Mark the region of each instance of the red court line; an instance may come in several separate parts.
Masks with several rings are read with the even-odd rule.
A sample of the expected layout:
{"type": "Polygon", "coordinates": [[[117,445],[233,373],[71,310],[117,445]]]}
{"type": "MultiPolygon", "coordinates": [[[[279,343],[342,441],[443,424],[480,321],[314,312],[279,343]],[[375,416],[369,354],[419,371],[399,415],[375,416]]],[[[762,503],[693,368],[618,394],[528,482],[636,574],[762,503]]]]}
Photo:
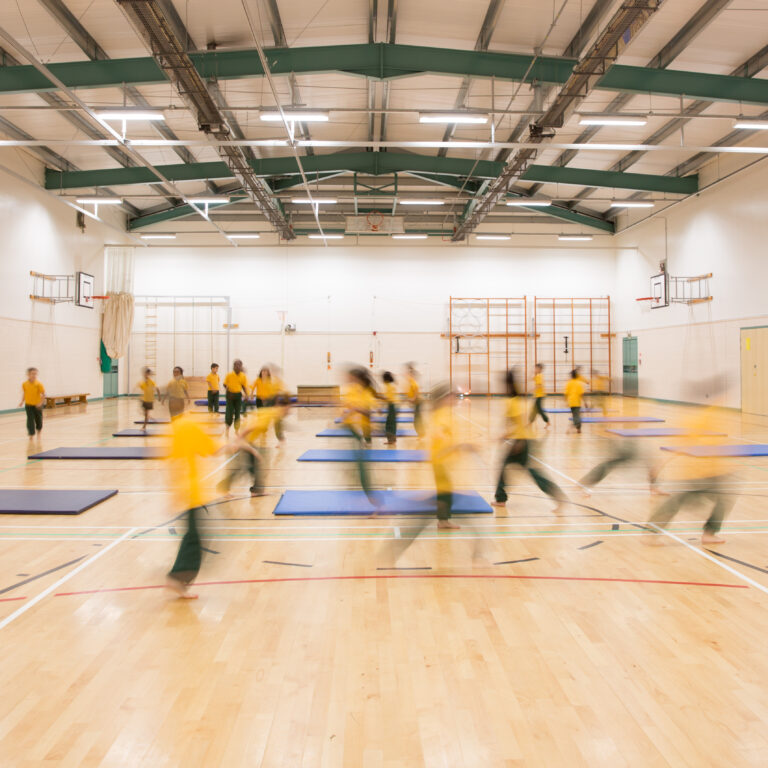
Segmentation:
{"type": "Polygon", "coordinates": [[[24,600],[28,599],[24,596],[19,597],[1,598],[0,597],[0,602],[4,602],[17,601],[24,600]]]}
{"type": "MultiPolygon", "coordinates": [[[[719,583],[665,580],[595,577],[518,575],[512,574],[499,575],[483,574],[379,574],[367,575],[270,578],[195,582],[195,587],[208,586],[268,583],[330,581],[396,579],[487,579],[532,580],[594,582],[674,585],[747,589],[749,585],[719,583]]],[[[166,585],[146,585],[140,586],[107,588],[55,593],[55,596],[73,596],[99,593],[162,589],[166,585]]]]}

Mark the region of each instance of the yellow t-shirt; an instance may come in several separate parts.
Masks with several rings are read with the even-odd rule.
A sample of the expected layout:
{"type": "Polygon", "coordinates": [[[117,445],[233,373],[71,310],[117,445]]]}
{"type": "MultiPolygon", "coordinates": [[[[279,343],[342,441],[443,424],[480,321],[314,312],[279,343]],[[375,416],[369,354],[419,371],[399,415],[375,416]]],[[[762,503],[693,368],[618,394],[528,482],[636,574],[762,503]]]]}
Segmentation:
{"type": "MultiPolygon", "coordinates": [[[[681,448],[696,446],[715,446],[727,443],[727,426],[723,422],[722,412],[713,406],[696,410],[696,412],[685,420],[682,425],[686,433],[671,444],[681,448]]],[[[726,475],[731,470],[729,459],[722,457],[694,457],[681,454],[674,454],[665,467],[663,474],[665,480],[681,481],[726,475]]]]}
{"type": "Polygon", "coordinates": [[[415,378],[409,376],[407,382],[406,396],[410,401],[414,402],[418,400],[420,395],[420,388],[418,383],[415,378]]]}
{"type": "Polygon", "coordinates": [[[188,386],[186,380],[182,378],[178,379],[173,378],[168,384],[166,388],[167,396],[170,398],[183,399],[188,397],[188,386]]]}
{"type": "Polygon", "coordinates": [[[348,389],[344,395],[342,405],[346,409],[343,417],[344,423],[352,426],[365,427],[369,425],[370,421],[370,411],[376,406],[376,400],[374,394],[368,389],[358,384],[352,384],[348,389]]]}
{"type": "Polygon", "coordinates": [[[270,377],[265,379],[261,377],[257,377],[254,382],[253,389],[257,397],[263,401],[272,399],[278,395],[283,389],[283,383],[277,378],[270,377]]]}
{"type": "Polygon", "coordinates": [[[580,378],[570,378],[565,387],[564,394],[568,408],[579,407],[582,405],[583,396],[586,388],[584,380],[580,378]]]}
{"type": "Polygon", "coordinates": [[[233,393],[247,392],[248,387],[246,374],[242,371],[238,374],[233,370],[228,373],[224,380],[224,386],[227,391],[233,393]]]}
{"type": "Polygon", "coordinates": [[[25,380],[22,384],[25,405],[32,406],[40,406],[45,392],[44,386],[40,380],[31,381],[25,380]]]}
{"type": "Polygon", "coordinates": [[[249,442],[254,443],[258,440],[263,441],[270,427],[278,418],[278,409],[273,407],[264,407],[256,410],[251,416],[247,418],[244,424],[240,431],[239,435],[249,442]]]}
{"type": "Polygon", "coordinates": [[[539,398],[544,397],[546,393],[544,387],[543,374],[540,373],[535,375],[533,379],[534,383],[534,397],[539,398]]]}
{"type": "Polygon", "coordinates": [[[398,398],[397,391],[395,383],[384,383],[384,398],[386,402],[391,403],[396,403],[398,398]]]}
{"type": "Polygon", "coordinates": [[[212,372],[207,375],[206,380],[208,387],[208,391],[219,391],[220,387],[220,378],[218,374],[212,372]]]}
{"type": "Polygon", "coordinates": [[[151,379],[147,378],[143,380],[138,384],[138,388],[142,391],[142,402],[153,402],[155,398],[156,388],[156,383],[151,379]]]}
{"type": "Polygon", "coordinates": [[[452,413],[452,409],[448,407],[439,407],[432,412],[429,427],[429,447],[431,460],[434,468],[438,492],[451,490],[450,481],[448,475],[450,469],[456,458],[456,452],[451,450],[456,444],[452,413]]]}
{"type": "Polygon", "coordinates": [[[508,439],[519,440],[525,440],[530,438],[530,432],[528,426],[529,419],[522,401],[519,397],[507,398],[506,407],[507,429],[507,435],[508,439]]]}
{"type": "Polygon", "coordinates": [[[169,457],[171,464],[173,486],[181,506],[187,509],[202,506],[214,492],[207,492],[203,485],[201,466],[201,459],[215,453],[218,447],[216,441],[202,429],[200,425],[188,416],[182,415],[171,423],[172,436],[169,457]]]}

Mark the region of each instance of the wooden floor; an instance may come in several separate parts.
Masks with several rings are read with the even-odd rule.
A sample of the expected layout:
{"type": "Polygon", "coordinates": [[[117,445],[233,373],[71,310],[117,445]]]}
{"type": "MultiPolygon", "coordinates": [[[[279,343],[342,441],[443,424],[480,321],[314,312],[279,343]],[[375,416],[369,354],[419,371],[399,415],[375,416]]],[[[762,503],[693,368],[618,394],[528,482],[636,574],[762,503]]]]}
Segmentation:
{"type": "MultiPolygon", "coordinates": [[[[287,446],[273,455],[266,499],[239,498],[213,506],[205,525],[206,549],[197,602],[172,601],[161,587],[178,545],[177,517],[162,461],[28,461],[23,414],[0,416],[0,486],[4,488],[118,488],[119,495],[77,517],[0,516],[0,764],[5,768],[89,766],[406,768],[525,766],[543,767],[768,766],[768,505],[768,458],[733,460],[733,490],[739,497],[724,530],[727,541],[713,556],[698,545],[703,507],[684,510],[658,548],[633,522],[645,521],[658,501],[648,495],[642,465],[615,472],[586,500],[575,482],[610,450],[590,425],[580,437],[567,433],[568,417],[560,414],[537,448],[540,465],[577,502],[559,517],[527,476],[517,476],[506,512],[462,522],[461,530],[438,534],[432,521],[408,549],[404,546],[422,521],[405,519],[273,518],[272,511],[283,488],[353,488],[354,479],[345,465],[296,463],[297,456],[310,447],[342,447],[337,441],[313,437],[334,415],[326,408],[304,408],[291,413],[287,446]]],[[[141,444],[145,440],[110,437],[138,417],[136,401],[119,400],[46,412],[42,447],[141,444]]],[[[456,421],[481,450],[456,473],[461,484],[491,498],[497,470],[501,401],[478,399],[457,404],[456,421]]],[[[380,488],[430,488],[431,476],[427,465],[378,465],[372,476],[380,488]]],[[[730,412],[727,430],[740,441],[768,441],[768,422],[730,412]]],[[[617,407],[679,423],[684,408],[634,400],[617,407]]],[[[653,456],[664,441],[648,438],[642,445],[653,456]]],[[[211,482],[219,478],[224,457],[211,463],[211,482]]]]}

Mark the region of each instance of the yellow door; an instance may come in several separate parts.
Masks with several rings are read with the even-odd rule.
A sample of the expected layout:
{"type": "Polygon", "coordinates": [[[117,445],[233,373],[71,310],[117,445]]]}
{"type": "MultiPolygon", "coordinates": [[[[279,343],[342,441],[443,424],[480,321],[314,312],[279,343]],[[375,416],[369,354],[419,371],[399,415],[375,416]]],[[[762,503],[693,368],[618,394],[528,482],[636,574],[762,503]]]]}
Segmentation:
{"type": "Polygon", "coordinates": [[[768,415],[768,327],[741,329],[741,371],[742,411],[749,414],[768,415]]]}

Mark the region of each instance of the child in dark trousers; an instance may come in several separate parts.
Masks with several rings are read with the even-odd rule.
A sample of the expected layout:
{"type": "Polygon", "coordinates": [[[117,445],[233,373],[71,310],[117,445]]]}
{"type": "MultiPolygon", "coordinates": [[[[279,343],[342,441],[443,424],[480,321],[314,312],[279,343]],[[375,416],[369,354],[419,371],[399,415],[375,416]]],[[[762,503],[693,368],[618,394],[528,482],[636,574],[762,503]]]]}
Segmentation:
{"type": "Polygon", "coordinates": [[[37,368],[31,367],[27,369],[27,380],[22,383],[22,396],[19,406],[24,405],[26,413],[26,424],[29,437],[32,438],[41,433],[43,425],[43,420],[42,411],[45,401],[45,389],[41,381],[37,378],[38,372],[37,368]]]}
{"type": "Polygon", "coordinates": [[[220,386],[219,365],[213,362],[210,368],[210,374],[206,377],[207,387],[207,407],[209,413],[219,413],[220,386]]]}

